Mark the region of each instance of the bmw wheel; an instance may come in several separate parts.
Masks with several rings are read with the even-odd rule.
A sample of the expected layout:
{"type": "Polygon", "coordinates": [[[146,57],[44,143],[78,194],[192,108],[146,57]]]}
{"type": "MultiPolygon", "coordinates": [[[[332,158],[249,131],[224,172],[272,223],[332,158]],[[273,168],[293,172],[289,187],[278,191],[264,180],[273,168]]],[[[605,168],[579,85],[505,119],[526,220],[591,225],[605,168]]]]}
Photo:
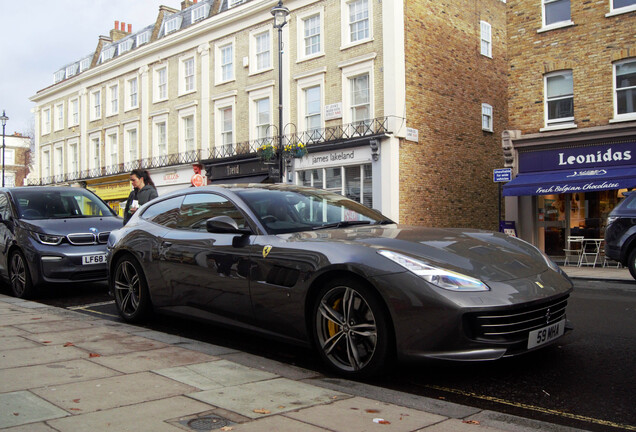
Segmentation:
{"type": "Polygon", "coordinates": [[[352,376],[369,376],[377,373],[385,366],[389,356],[390,334],[386,314],[377,295],[363,284],[353,279],[346,278],[331,281],[320,291],[313,309],[314,329],[314,337],[321,356],[326,363],[341,374],[352,376]]]}
{"type": "Polygon", "coordinates": [[[24,256],[21,251],[16,251],[11,255],[9,267],[9,275],[12,291],[15,297],[26,299],[34,297],[36,291],[33,285],[28,267],[28,265],[24,256]]]}
{"type": "Polygon", "coordinates": [[[146,280],[140,265],[136,259],[129,255],[125,255],[118,259],[114,268],[114,274],[110,281],[110,288],[115,298],[115,302],[119,313],[127,322],[139,322],[147,318],[151,310],[151,304],[146,280]]]}

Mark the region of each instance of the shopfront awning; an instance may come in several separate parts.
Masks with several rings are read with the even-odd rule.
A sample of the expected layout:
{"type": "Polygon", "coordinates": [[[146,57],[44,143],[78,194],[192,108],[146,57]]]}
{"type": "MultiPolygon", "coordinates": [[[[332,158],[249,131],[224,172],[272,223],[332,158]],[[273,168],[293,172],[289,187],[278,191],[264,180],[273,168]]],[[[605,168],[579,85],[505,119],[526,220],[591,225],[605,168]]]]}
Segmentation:
{"type": "Polygon", "coordinates": [[[512,196],[546,195],[564,193],[591,192],[636,187],[636,166],[611,167],[595,169],[564,170],[528,173],[519,174],[515,179],[503,185],[503,196],[512,196]]]}

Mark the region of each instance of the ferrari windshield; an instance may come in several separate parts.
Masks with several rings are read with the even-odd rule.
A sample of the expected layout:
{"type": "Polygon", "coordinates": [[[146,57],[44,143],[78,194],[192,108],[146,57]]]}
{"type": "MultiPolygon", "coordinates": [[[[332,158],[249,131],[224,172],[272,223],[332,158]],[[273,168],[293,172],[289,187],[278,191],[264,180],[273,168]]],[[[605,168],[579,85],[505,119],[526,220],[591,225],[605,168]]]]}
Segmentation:
{"type": "Polygon", "coordinates": [[[321,190],[300,188],[292,190],[255,188],[236,191],[238,195],[244,200],[262,224],[271,233],[276,234],[330,228],[336,228],[357,225],[394,223],[376,211],[371,209],[358,202],[349,199],[337,194],[321,190]]]}
{"type": "Polygon", "coordinates": [[[51,219],[76,218],[106,216],[114,216],[113,211],[102,201],[93,194],[81,188],[53,190],[42,190],[34,188],[23,188],[12,192],[20,218],[35,220],[36,219],[51,219]]]}

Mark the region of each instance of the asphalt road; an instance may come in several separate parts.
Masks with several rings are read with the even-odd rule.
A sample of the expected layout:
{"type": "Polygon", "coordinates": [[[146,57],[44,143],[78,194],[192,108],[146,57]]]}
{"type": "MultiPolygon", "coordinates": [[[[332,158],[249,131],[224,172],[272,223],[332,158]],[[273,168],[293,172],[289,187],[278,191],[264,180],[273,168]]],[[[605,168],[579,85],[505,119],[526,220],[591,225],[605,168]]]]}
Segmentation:
{"type": "MultiPolygon", "coordinates": [[[[420,395],[591,431],[636,431],[636,283],[592,281],[577,279],[568,307],[568,317],[576,329],[559,344],[522,357],[482,363],[425,362],[399,366],[370,384],[420,395]]],[[[233,348],[329,374],[309,350],[214,326],[171,317],[159,316],[145,326],[156,330],[233,348]]],[[[107,295],[105,284],[90,284],[80,287],[58,288],[42,295],[38,301],[52,305],[69,308],[113,320],[119,320],[113,303],[107,295]]],[[[0,291],[8,295],[8,287],[1,287],[0,291]]]]}

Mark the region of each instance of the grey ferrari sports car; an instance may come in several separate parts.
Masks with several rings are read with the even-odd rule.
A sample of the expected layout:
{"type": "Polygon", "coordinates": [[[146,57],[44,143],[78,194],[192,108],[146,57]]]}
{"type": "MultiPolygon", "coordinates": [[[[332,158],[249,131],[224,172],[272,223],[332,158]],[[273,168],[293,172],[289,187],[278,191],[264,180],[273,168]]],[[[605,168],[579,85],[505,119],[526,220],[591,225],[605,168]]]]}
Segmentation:
{"type": "Polygon", "coordinates": [[[362,376],[377,373],[394,358],[403,359],[493,360],[542,348],[561,338],[569,328],[565,308],[573,285],[559,267],[535,247],[519,239],[496,232],[466,229],[440,229],[400,226],[374,210],[342,196],[323,190],[296,186],[251,184],[190,188],[160,197],[144,205],[123,228],[111,233],[108,242],[109,281],[120,315],[129,322],[141,321],[153,311],[174,313],[252,331],[314,347],[327,365],[346,376],[362,376]]]}

